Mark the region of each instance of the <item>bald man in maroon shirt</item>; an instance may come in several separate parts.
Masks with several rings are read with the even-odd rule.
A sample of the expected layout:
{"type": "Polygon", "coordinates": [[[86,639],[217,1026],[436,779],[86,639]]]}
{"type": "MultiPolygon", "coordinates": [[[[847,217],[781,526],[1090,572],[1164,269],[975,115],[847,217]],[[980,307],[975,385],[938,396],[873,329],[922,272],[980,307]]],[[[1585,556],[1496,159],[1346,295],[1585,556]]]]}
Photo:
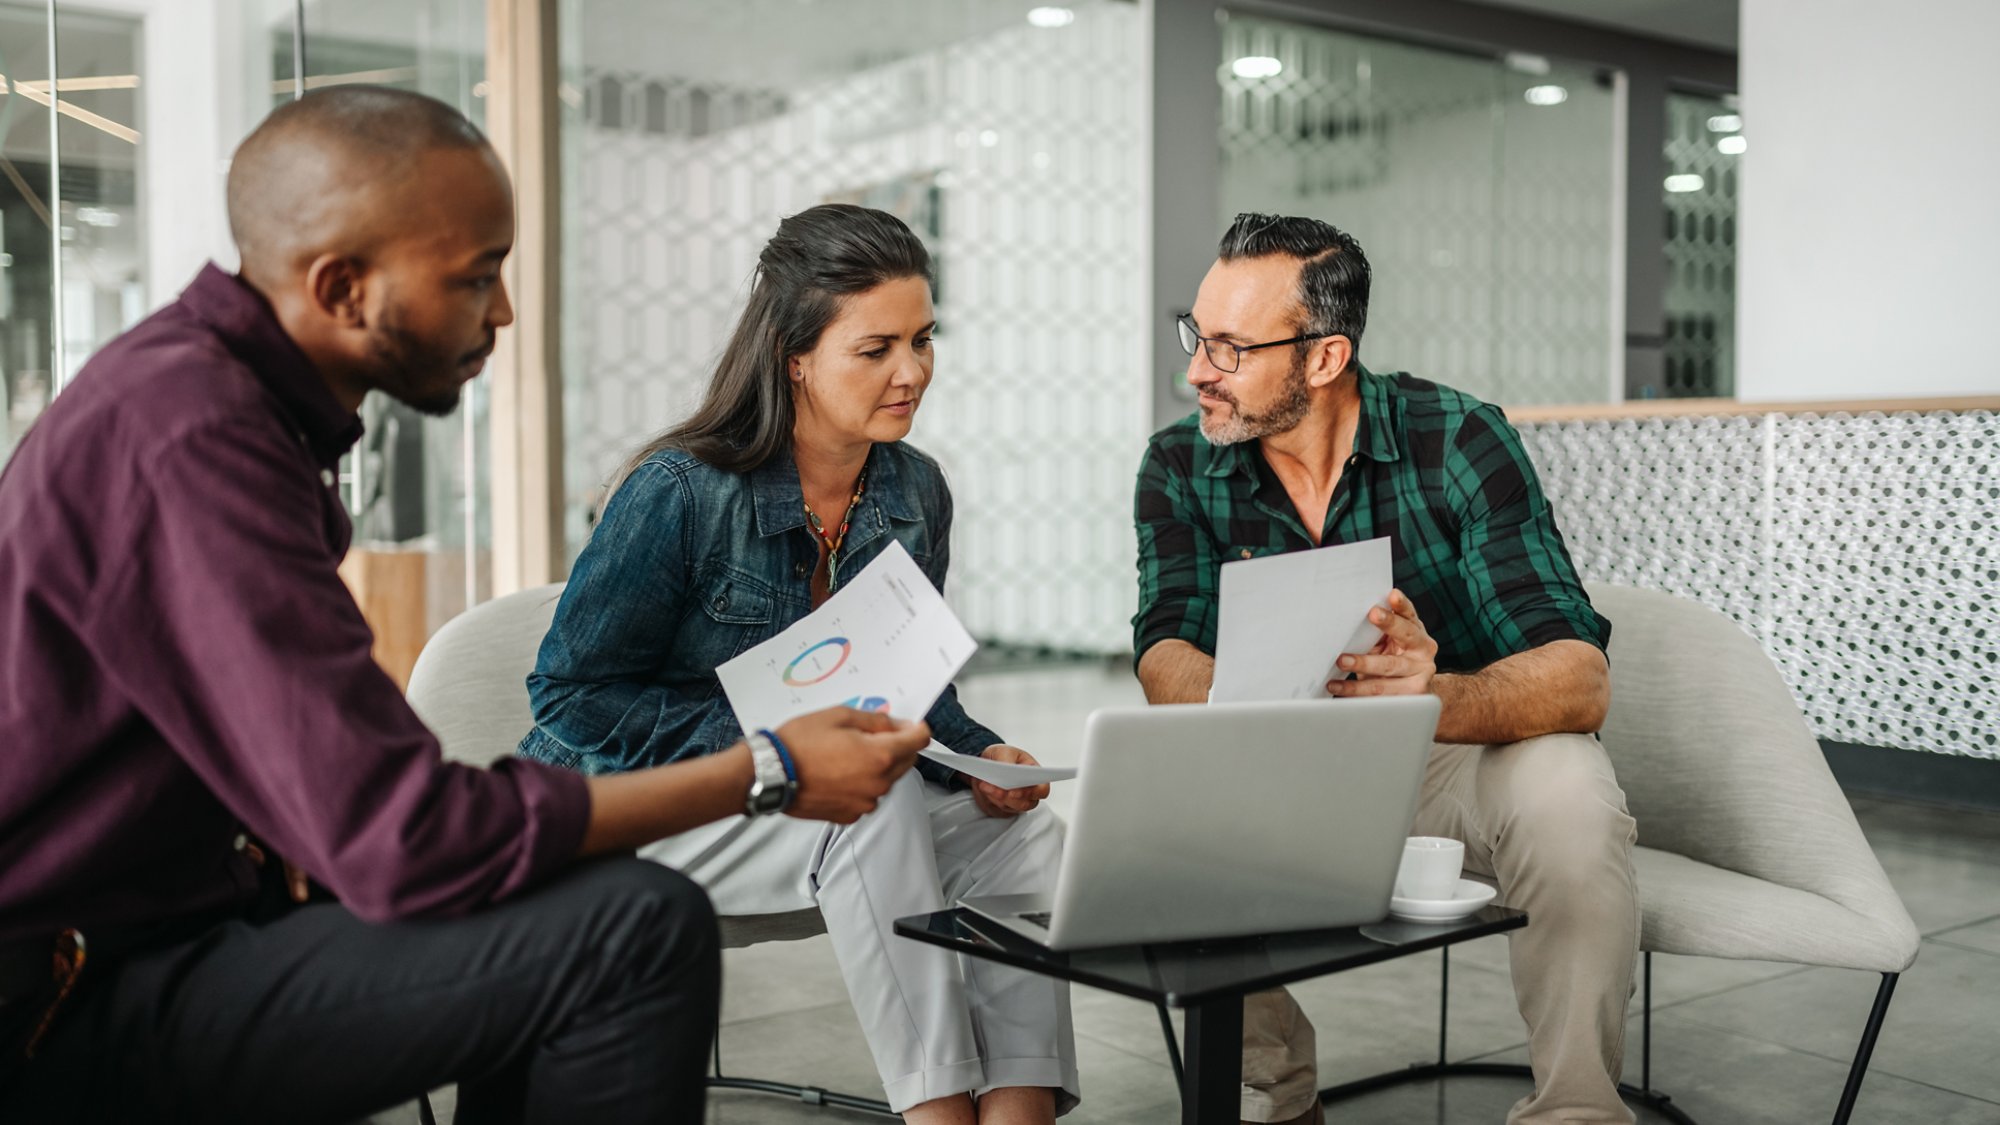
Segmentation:
{"type": "MultiPolygon", "coordinates": [[[[651,771],[591,779],[511,758],[487,770],[451,764],[370,655],[371,634],[336,572],[352,531],[332,485],[338,460],[361,434],[357,408],[372,389],[432,414],[448,414],[513,315],[499,272],[514,237],[512,193],[495,155],[471,123],[441,102],[394,90],[347,86],[316,92],[277,111],[244,142],[231,167],[228,204],[242,272],[206,268],[178,300],[103,349],[33,427],[0,477],[0,1120],[342,1122],[458,1081],[458,1121],[699,1121],[720,976],[715,917],[700,889],[676,872],[614,853],[743,811],[767,764],[748,747],[651,771]]],[[[929,739],[924,727],[838,709],[797,720],[775,733],[793,759],[788,802],[757,809],[846,823],[869,811],[929,739]]]]}

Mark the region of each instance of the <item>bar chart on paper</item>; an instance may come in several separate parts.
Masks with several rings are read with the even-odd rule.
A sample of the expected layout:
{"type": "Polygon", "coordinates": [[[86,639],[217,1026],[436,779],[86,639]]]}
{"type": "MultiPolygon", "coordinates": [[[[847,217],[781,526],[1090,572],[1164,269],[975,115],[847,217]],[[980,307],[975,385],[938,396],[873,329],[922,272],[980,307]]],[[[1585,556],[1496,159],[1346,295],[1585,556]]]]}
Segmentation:
{"type": "Polygon", "coordinates": [[[829,707],[845,706],[912,719],[923,717],[978,646],[901,544],[892,544],[817,610],[788,629],[717,668],[718,677],[742,727],[747,730],[774,727],[796,716],[829,707]]]}

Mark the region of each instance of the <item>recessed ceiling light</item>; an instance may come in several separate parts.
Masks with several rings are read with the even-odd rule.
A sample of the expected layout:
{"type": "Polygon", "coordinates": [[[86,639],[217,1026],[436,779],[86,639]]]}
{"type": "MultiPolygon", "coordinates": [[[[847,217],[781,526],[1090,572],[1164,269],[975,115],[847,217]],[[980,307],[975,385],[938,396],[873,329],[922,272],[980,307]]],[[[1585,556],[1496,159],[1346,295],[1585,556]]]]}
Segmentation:
{"type": "Polygon", "coordinates": [[[1266,56],[1247,56],[1236,59],[1232,65],[1232,71],[1238,78],[1256,79],[1273,77],[1281,73],[1284,69],[1281,61],[1274,57],[1266,56]]]}
{"type": "Polygon", "coordinates": [[[1565,87],[1558,85],[1539,85],[1527,89],[1524,93],[1524,98],[1528,104],[1539,107],[1558,106],[1567,100],[1568,93],[1565,87]]]}
{"type": "Polygon", "coordinates": [[[1071,8],[1052,6],[1035,7],[1027,12],[1027,21],[1035,27],[1050,29],[1066,27],[1075,21],[1075,13],[1071,8]]]}
{"type": "Polygon", "coordinates": [[[1712,132],[1725,133],[1739,132],[1743,127],[1742,116],[1735,114],[1723,114],[1709,117],[1706,122],[1707,129],[1712,132]]]}
{"type": "Polygon", "coordinates": [[[1748,143],[1741,134],[1722,137],[1717,141],[1716,147],[1719,152],[1728,155],[1739,155],[1745,152],[1748,143]]]}
{"type": "Polygon", "coordinates": [[[1671,175],[1665,178],[1664,185],[1666,191],[1673,193],[1687,193],[1701,190],[1706,183],[1700,174],[1686,173],[1671,175]]]}

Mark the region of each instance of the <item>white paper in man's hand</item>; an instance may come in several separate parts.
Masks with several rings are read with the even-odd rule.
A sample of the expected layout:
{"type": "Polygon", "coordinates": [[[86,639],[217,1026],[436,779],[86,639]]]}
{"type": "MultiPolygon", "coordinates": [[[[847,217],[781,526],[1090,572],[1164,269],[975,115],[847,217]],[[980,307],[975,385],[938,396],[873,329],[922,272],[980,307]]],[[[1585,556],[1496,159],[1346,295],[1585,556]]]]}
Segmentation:
{"type": "Polygon", "coordinates": [[[1072,779],[1078,775],[1075,767],[1051,767],[1002,762],[957,753],[934,740],[927,749],[920,751],[921,756],[957,771],[1004,789],[1014,789],[1072,779]]]}
{"type": "Polygon", "coordinates": [[[1382,632],[1366,620],[1370,607],[1385,606],[1394,580],[1389,538],[1384,538],[1227,563],[1221,567],[1219,625],[1211,702],[1250,702],[1327,697],[1326,681],[1345,677],[1334,665],[1340,655],[1366,652],[1376,644],[1382,632]]]}
{"type": "Polygon", "coordinates": [[[923,718],[978,646],[901,544],[893,543],[806,618],[717,668],[717,674],[739,722],[746,731],[771,728],[806,713],[842,705],[908,719],[923,718]]]}

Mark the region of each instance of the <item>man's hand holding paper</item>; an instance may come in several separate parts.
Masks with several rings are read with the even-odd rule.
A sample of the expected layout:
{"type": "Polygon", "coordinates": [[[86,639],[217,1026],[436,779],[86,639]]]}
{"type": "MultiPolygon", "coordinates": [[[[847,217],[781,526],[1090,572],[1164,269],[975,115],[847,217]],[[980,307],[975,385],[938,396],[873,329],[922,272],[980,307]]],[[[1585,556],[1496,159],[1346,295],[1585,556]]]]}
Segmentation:
{"type": "MultiPolygon", "coordinates": [[[[900,756],[907,726],[928,712],[978,646],[900,544],[894,543],[808,617],[717,668],[717,675],[744,731],[773,728],[784,722],[844,715],[844,707],[880,716],[856,730],[888,732],[890,715],[901,721],[895,741],[900,756]]],[[[969,776],[977,804],[990,816],[1012,816],[1028,810],[1047,795],[1047,782],[1074,776],[1075,771],[1045,769],[1017,747],[993,746],[977,759],[930,742],[922,755],[969,776]]],[[[801,796],[810,788],[808,777],[800,776],[801,796]]]]}
{"type": "Polygon", "coordinates": [[[1426,694],[1436,673],[1437,645],[1423,625],[1408,597],[1399,590],[1391,590],[1387,610],[1377,607],[1369,609],[1368,622],[1383,632],[1379,640],[1364,654],[1343,654],[1335,664],[1340,672],[1353,674],[1351,679],[1336,678],[1326,683],[1328,694],[1337,697],[1426,694]]]}
{"type": "Polygon", "coordinates": [[[1418,669],[1413,657],[1429,639],[1409,635],[1408,625],[1423,630],[1406,598],[1400,598],[1401,611],[1392,604],[1393,567],[1389,538],[1385,538],[1228,563],[1221,567],[1219,620],[1211,702],[1248,702],[1311,698],[1365,693],[1334,690],[1328,680],[1343,680],[1349,670],[1338,663],[1346,656],[1367,662],[1357,670],[1371,676],[1391,676],[1399,685],[1418,669]]]}

